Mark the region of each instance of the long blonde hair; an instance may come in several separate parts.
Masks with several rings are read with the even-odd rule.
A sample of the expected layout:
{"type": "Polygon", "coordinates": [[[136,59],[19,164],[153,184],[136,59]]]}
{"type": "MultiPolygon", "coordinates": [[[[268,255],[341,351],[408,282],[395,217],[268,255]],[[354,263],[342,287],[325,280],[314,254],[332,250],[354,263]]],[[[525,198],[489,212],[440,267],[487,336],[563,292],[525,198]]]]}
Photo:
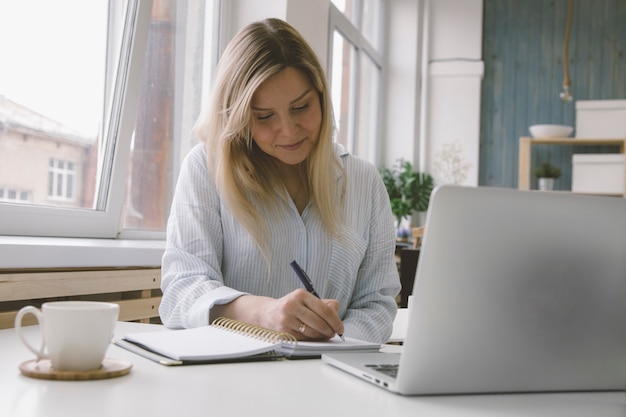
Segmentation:
{"type": "Polygon", "coordinates": [[[307,76],[318,93],[322,112],[320,135],[309,156],[303,165],[313,206],[317,209],[325,226],[332,235],[337,235],[341,218],[345,181],[338,185],[337,176],[343,174],[343,169],[335,153],[333,143],[334,120],[330,95],[323,68],[314,52],[301,35],[289,24],[279,19],[271,18],[245,26],[230,42],[219,62],[215,83],[208,106],[201,114],[194,128],[195,135],[206,144],[209,161],[209,166],[215,179],[219,195],[229,208],[233,215],[251,235],[267,262],[272,254],[268,244],[269,227],[256,208],[260,203],[271,209],[278,206],[276,190],[285,190],[277,171],[274,158],[262,152],[254,142],[250,132],[251,102],[254,92],[265,80],[288,67],[295,68],[307,76]]]}

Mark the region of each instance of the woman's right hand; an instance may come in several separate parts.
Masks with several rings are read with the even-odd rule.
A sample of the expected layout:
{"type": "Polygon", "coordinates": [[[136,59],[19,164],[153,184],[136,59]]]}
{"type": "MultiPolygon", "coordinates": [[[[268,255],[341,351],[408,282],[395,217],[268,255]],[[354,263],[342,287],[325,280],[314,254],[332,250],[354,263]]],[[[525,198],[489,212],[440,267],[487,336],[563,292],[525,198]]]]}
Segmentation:
{"type": "Polygon", "coordinates": [[[320,299],[303,289],[298,289],[278,299],[251,295],[244,295],[234,300],[229,304],[214,306],[211,313],[211,319],[222,316],[257,325],[277,331],[290,333],[300,340],[328,340],[336,334],[343,334],[344,328],[338,313],[339,305],[337,300],[329,299],[320,299]]]}

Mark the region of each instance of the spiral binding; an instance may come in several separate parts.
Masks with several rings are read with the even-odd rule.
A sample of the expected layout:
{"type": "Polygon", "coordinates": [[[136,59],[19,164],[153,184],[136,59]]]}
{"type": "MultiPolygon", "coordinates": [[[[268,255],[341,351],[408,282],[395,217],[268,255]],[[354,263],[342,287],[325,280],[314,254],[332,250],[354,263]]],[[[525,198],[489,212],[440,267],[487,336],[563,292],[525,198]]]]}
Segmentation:
{"type": "Polygon", "coordinates": [[[273,330],[232,319],[220,317],[213,321],[212,326],[223,328],[236,333],[246,335],[261,340],[272,343],[277,343],[277,342],[293,344],[297,344],[297,339],[292,335],[288,333],[273,330]]]}

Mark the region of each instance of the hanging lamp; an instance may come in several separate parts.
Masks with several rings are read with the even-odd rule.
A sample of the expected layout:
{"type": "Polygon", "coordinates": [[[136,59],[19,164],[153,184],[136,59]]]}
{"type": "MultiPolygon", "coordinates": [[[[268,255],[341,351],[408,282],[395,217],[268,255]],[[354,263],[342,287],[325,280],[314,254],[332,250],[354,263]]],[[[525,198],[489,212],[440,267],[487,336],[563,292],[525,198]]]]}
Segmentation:
{"type": "Polygon", "coordinates": [[[564,75],[562,87],[563,87],[563,91],[560,94],[560,98],[563,103],[569,103],[574,99],[570,92],[571,82],[569,71],[568,49],[571,25],[572,18],[573,12],[573,0],[568,0],[568,12],[565,30],[565,35],[563,45],[563,71],[564,75]]]}

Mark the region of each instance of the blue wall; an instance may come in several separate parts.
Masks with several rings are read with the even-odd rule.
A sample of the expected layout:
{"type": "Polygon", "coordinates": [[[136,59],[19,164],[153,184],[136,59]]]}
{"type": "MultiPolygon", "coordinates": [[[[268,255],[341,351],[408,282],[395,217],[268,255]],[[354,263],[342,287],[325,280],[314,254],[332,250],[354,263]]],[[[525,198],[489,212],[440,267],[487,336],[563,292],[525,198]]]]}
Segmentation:
{"type": "MultiPolygon", "coordinates": [[[[528,126],[541,123],[575,125],[575,103],[564,104],[559,100],[563,78],[563,43],[568,4],[568,0],[484,0],[483,56],[485,63],[485,74],[482,90],[480,162],[479,184],[517,188],[518,144],[519,136],[529,136],[528,126]]],[[[573,100],[626,99],[626,0],[575,0],[569,47],[569,61],[573,100]]],[[[563,176],[554,184],[557,189],[571,189],[571,153],[617,151],[614,147],[534,146],[532,153],[532,166],[548,160],[562,168],[563,176]]],[[[533,177],[532,187],[536,189],[536,181],[533,177]]]]}

